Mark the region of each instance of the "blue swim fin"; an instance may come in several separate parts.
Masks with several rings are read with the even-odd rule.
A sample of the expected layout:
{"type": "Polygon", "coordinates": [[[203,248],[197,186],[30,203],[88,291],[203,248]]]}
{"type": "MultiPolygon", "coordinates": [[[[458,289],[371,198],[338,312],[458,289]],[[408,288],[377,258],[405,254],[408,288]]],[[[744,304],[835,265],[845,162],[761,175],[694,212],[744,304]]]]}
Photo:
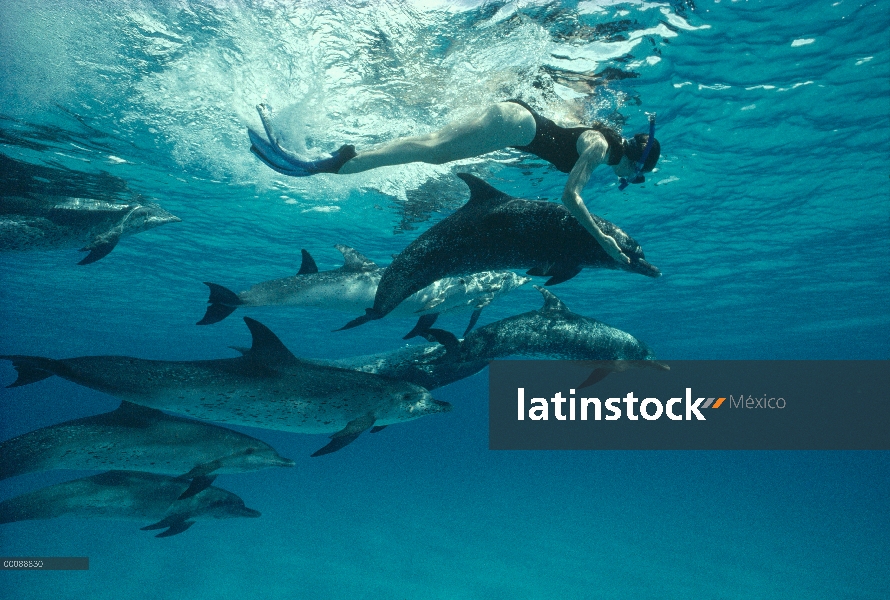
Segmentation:
{"type": "Polygon", "coordinates": [[[260,104],[257,109],[267,135],[268,141],[264,140],[261,135],[248,128],[248,135],[252,144],[251,151],[267,165],[274,170],[283,174],[299,177],[312,175],[320,173],[337,173],[344,164],[356,156],[355,148],[351,145],[343,145],[329,157],[315,160],[304,160],[292,152],[281,146],[271,124],[271,114],[267,106],[260,104]]]}

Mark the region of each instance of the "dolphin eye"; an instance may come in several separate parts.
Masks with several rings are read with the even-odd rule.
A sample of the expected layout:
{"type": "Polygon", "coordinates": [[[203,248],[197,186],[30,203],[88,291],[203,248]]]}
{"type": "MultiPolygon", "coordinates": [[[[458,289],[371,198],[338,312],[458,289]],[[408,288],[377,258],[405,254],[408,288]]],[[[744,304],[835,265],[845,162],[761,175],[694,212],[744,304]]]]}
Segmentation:
{"type": "Polygon", "coordinates": [[[254,453],[256,450],[257,449],[250,447],[252,448],[248,448],[245,453],[249,455],[254,453]]]}

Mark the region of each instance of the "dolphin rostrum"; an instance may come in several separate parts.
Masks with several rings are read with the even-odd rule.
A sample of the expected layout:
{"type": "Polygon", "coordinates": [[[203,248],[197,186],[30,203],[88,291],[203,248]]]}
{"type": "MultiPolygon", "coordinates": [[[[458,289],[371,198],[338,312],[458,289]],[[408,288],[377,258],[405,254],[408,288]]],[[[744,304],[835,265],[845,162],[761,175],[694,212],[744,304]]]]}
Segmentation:
{"type": "Polygon", "coordinates": [[[258,518],[261,513],[246,507],[242,499],[231,492],[212,486],[184,499],[180,499],[189,486],[189,480],[151,473],[124,471],[111,471],[50,486],[0,502],[0,524],[26,520],[47,519],[65,516],[122,520],[158,521],[141,529],[145,530],[166,529],[155,537],[168,537],[185,531],[199,519],[216,519],[240,517],[258,518]]]}
{"type": "Polygon", "coordinates": [[[612,237],[630,260],[628,264],[616,262],[561,204],[515,198],[499,191],[473,175],[458,174],[470,187],[470,199],[465,205],[426,231],[396,257],[384,273],[377,288],[373,306],[366,309],[366,314],[348,323],[344,330],[385,316],[409,296],[433,282],[445,277],[492,269],[527,268],[529,275],[550,277],[544,285],[552,285],[571,279],[585,267],[621,269],[653,277],[660,277],[660,271],[645,260],[642,249],[637,242],[614,224],[592,215],[604,234],[612,237]]]}
{"type": "Polygon", "coordinates": [[[294,462],[279,455],[272,447],[258,439],[220,426],[166,414],[158,410],[123,401],[117,410],[99,415],[73,420],[39,429],[0,443],[0,480],[30,472],[55,469],[140,471],[177,475],[194,481],[185,496],[192,495],[209,486],[218,474],[238,473],[271,467],[292,467],[294,462]]]}
{"type": "Polygon", "coordinates": [[[461,341],[445,330],[430,329],[422,335],[440,342],[446,349],[445,355],[437,360],[444,362],[471,363],[477,361],[487,361],[512,356],[583,361],[594,369],[590,377],[578,387],[584,387],[600,380],[611,372],[623,370],[629,367],[649,367],[662,370],[669,370],[668,366],[655,360],[655,355],[647,345],[628,333],[605,324],[597,320],[574,313],[550,291],[540,286],[535,286],[545,298],[541,309],[520,314],[491,323],[472,331],[461,341]]]}
{"type": "Polygon", "coordinates": [[[95,262],[110,253],[122,237],[181,220],[156,204],[144,202],[138,197],[129,202],[123,203],[81,198],[35,195],[30,197],[0,196],[0,251],[77,248],[90,253],[77,264],[83,265],[95,262]]]}
{"type": "Polygon", "coordinates": [[[269,329],[255,320],[244,317],[253,337],[252,346],[241,357],[199,361],[159,361],[120,356],[98,356],[58,359],[29,356],[0,356],[12,362],[19,375],[11,387],[32,383],[54,375],[137,404],[213,421],[302,433],[331,433],[331,442],[312,456],[330,453],[352,442],[362,431],[450,410],[451,404],[434,400],[425,388],[377,375],[315,364],[295,357],[269,329]]]}
{"type": "MultiPolygon", "coordinates": [[[[205,282],[210,289],[209,305],[198,326],[219,322],[240,306],[308,306],[334,309],[355,313],[373,302],[377,287],[384,270],[351,247],[339,244],[335,247],[344,255],[344,264],[338,270],[320,271],[311,255],[303,248],[301,267],[295,276],[262,282],[238,294],[218,284],[205,282]]],[[[532,279],[507,271],[485,271],[458,277],[447,277],[434,282],[413,294],[399,305],[394,314],[415,317],[422,314],[421,329],[429,328],[438,314],[468,309],[474,310],[468,330],[472,329],[482,310],[496,298],[521,286],[532,279]]]]}

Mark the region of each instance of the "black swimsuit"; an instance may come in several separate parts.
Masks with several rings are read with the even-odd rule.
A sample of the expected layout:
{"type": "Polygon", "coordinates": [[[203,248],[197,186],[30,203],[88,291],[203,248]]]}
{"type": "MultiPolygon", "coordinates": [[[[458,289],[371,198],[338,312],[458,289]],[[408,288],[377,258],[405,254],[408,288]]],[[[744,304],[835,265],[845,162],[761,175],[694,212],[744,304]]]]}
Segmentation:
{"type": "Polygon", "coordinates": [[[582,133],[592,130],[597,131],[605,137],[609,145],[610,151],[608,165],[617,165],[623,153],[621,138],[611,128],[597,123],[590,127],[581,127],[565,128],[559,126],[551,120],[538,114],[525,102],[516,99],[512,99],[507,102],[516,103],[530,112],[535,120],[536,128],[535,135],[531,143],[525,146],[512,146],[518,149],[535,155],[552,164],[561,172],[569,173],[580,157],[577,148],[577,141],[582,133]]]}

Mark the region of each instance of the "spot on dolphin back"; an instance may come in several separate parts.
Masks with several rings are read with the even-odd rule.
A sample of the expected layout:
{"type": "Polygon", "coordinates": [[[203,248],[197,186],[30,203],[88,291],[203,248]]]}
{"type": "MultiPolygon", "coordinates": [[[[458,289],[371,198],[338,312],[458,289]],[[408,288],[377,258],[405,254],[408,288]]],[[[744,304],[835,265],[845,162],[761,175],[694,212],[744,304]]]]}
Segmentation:
{"type": "Polygon", "coordinates": [[[470,190],[470,198],[465,206],[487,210],[491,210],[504,203],[514,199],[513,197],[498,190],[476,176],[466,173],[459,173],[456,175],[466,183],[470,190]]]}
{"type": "Polygon", "coordinates": [[[280,365],[295,364],[300,362],[286,347],[281,341],[269,328],[255,320],[248,317],[243,317],[252,335],[252,346],[245,356],[259,364],[273,368],[280,365]]]}
{"type": "Polygon", "coordinates": [[[540,286],[535,285],[534,287],[544,296],[544,304],[540,311],[541,312],[552,312],[556,311],[563,312],[569,312],[569,310],[565,304],[556,296],[548,290],[540,286]]]}
{"type": "Polygon", "coordinates": [[[335,247],[343,254],[344,260],[344,264],[340,269],[344,271],[359,272],[368,272],[377,270],[379,267],[372,261],[352,248],[338,243],[335,247]]]}

